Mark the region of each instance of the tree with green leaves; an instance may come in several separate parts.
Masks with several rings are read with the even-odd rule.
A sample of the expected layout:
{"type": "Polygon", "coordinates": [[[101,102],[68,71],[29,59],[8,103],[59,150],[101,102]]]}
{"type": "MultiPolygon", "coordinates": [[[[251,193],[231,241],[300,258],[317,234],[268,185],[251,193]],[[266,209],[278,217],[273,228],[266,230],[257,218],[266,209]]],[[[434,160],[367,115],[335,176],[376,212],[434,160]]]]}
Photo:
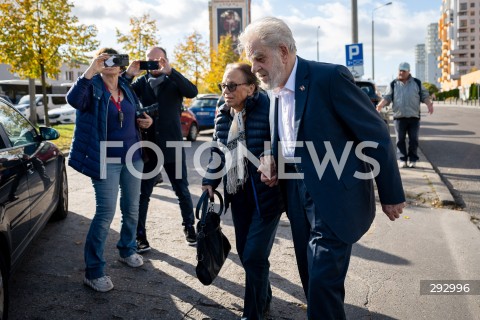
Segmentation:
{"type": "Polygon", "coordinates": [[[202,83],[203,75],[207,70],[209,62],[207,44],[202,41],[202,35],[195,31],[190,35],[185,38],[185,43],[179,43],[174,50],[174,67],[188,79],[198,87],[202,83]]]}
{"type": "Polygon", "coordinates": [[[123,48],[131,60],[143,60],[145,57],[145,53],[148,48],[158,45],[160,38],[158,35],[158,31],[155,19],[150,18],[150,14],[145,14],[140,17],[130,17],[130,30],[128,34],[122,34],[117,27],[116,29],[117,43],[123,44],[123,48]]]}
{"type": "MultiPolygon", "coordinates": [[[[46,76],[53,79],[59,72],[63,62],[74,64],[73,61],[88,61],[87,53],[95,49],[99,45],[95,39],[97,32],[96,26],[79,24],[78,18],[71,13],[73,5],[66,0],[0,0],[0,30],[0,63],[11,65],[11,72],[19,74],[23,78],[41,78],[45,116],[45,125],[50,126],[48,118],[48,109],[46,93],[46,76]]],[[[36,111],[32,107],[31,114],[36,111]]],[[[36,123],[36,118],[31,120],[36,123]]]]}
{"type": "Polygon", "coordinates": [[[234,50],[234,43],[231,35],[220,36],[220,41],[218,45],[218,50],[212,50],[211,55],[211,67],[209,71],[205,77],[205,88],[206,92],[216,93],[220,93],[217,84],[221,82],[223,78],[224,71],[227,64],[239,61],[240,57],[234,50]]]}

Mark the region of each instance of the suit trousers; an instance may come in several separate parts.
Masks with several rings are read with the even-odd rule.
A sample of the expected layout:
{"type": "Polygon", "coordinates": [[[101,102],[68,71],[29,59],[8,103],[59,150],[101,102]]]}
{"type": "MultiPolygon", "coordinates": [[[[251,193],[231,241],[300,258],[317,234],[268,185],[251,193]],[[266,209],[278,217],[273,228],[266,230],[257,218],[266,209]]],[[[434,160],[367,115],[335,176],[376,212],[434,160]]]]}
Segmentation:
{"type": "Polygon", "coordinates": [[[320,218],[320,211],[313,201],[302,179],[290,179],[281,181],[287,200],[287,215],[290,221],[295,252],[301,280],[307,299],[307,310],[308,318],[313,320],[320,319],[346,319],[344,308],[344,302],[345,292],[344,283],[350,260],[352,245],[341,241],[320,218]]]}
{"type": "MultiPolygon", "coordinates": [[[[182,218],[182,225],[194,225],[195,221],[194,219],[193,204],[190,192],[189,193],[186,165],[184,158],[181,164],[181,176],[176,177],[176,163],[164,163],[164,169],[168,177],[179,202],[182,218]]],[[[143,179],[141,185],[141,190],[139,206],[139,214],[137,230],[137,238],[146,238],[146,222],[149,203],[152,192],[156,182],[156,176],[150,179],[143,179]]],[[[156,167],[156,161],[149,161],[145,163],[144,172],[150,172],[156,167]]]]}
{"type": "Polygon", "coordinates": [[[269,310],[272,294],[271,285],[269,279],[269,270],[270,264],[268,259],[272,248],[281,214],[273,214],[263,217],[259,213],[253,192],[251,179],[244,184],[244,189],[239,190],[235,195],[231,195],[231,209],[235,232],[236,243],[237,251],[246,274],[246,278],[244,302],[244,308],[242,319],[255,320],[263,320],[266,314],[269,310]]]}

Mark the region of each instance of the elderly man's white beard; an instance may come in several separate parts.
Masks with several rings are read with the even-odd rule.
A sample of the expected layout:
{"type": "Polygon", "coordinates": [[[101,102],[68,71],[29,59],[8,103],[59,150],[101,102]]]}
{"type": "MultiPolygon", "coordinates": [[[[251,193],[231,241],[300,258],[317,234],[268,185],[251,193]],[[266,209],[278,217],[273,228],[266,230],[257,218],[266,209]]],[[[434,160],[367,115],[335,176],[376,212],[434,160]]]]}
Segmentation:
{"type": "Polygon", "coordinates": [[[273,64],[272,62],[271,72],[269,72],[268,77],[268,81],[267,83],[263,82],[260,83],[260,87],[265,90],[272,90],[279,87],[282,81],[283,77],[284,70],[284,66],[281,61],[280,55],[279,54],[275,54],[273,58],[273,64]]]}

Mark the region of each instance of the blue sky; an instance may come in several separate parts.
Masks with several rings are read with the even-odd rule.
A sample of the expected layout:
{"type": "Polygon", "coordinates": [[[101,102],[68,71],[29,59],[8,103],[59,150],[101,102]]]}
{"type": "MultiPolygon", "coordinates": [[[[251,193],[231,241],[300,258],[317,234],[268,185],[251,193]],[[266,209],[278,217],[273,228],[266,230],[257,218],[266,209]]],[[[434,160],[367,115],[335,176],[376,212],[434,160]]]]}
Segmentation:
{"type": "MultiPolygon", "coordinates": [[[[128,33],[129,17],[148,13],[157,20],[161,45],[171,52],[178,43],[195,30],[203,36],[204,41],[208,43],[209,36],[208,23],[208,0],[123,0],[109,1],[87,0],[73,0],[75,7],[73,11],[83,24],[96,24],[99,30],[98,38],[101,42],[101,46],[110,46],[121,50],[116,41],[115,28],[128,33]]],[[[290,1],[280,0],[252,0],[251,14],[253,20],[266,16],[275,16],[286,21],[291,28],[297,43],[298,56],[316,61],[317,53],[317,30],[319,25],[319,56],[321,61],[346,65],[345,45],[352,43],[351,10],[351,0],[290,1]]],[[[386,85],[396,76],[398,64],[403,61],[410,62],[414,76],[414,52],[416,44],[424,43],[428,24],[438,22],[442,0],[399,0],[374,12],[375,29],[375,79],[378,85],[386,85]]],[[[364,78],[371,78],[372,73],[371,54],[371,30],[372,10],[389,1],[357,0],[358,12],[358,41],[363,44],[364,56],[364,78]]]]}

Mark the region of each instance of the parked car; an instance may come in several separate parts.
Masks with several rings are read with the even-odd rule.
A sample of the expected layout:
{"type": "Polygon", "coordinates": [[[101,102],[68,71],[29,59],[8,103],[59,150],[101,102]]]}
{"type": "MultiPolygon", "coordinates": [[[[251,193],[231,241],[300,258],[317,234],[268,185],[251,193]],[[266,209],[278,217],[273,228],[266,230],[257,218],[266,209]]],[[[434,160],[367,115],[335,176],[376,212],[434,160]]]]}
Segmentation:
{"type": "Polygon", "coordinates": [[[198,122],[194,113],[188,109],[184,107],[182,110],[181,117],[181,123],[182,135],[189,141],[196,141],[199,131],[199,129],[198,122]]]}
{"type": "Polygon", "coordinates": [[[50,122],[50,124],[64,124],[75,123],[76,117],[76,109],[71,106],[72,105],[66,104],[59,107],[61,108],[56,108],[48,111],[48,115],[50,122]]]}
{"type": "Polygon", "coordinates": [[[65,219],[68,212],[68,186],[64,155],[50,140],[58,139],[59,133],[55,129],[44,127],[37,129],[19,112],[9,103],[0,97],[0,244],[0,319],[5,319],[8,315],[9,293],[9,278],[19,265],[29,247],[50,219],[65,219]]]}
{"type": "Polygon", "coordinates": [[[4,94],[0,94],[0,98],[2,98],[8,102],[11,103],[13,103],[9,96],[8,96],[4,94]]]}
{"type": "MultiPolygon", "coordinates": [[[[374,108],[375,108],[377,104],[382,100],[381,96],[378,91],[374,82],[370,80],[355,80],[357,86],[361,88],[367,95],[370,99],[372,103],[374,108]]],[[[386,107],[382,109],[381,115],[385,122],[388,124],[389,114],[389,108],[386,107]]]]}
{"type": "Polygon", "coordinates": [[[220,95],[214,94],[199,94],[193,101],[189,109],[191,111],[195,114],[199,126],[199,130],[202,130],[214,128],[214,124],[216,105],[220,95]]]}
{"type": "MultiPolygon", "coordinates": [[[[66,104],[66,94],[47,94],[48,104],[48,109],[50,110],[61,107],[61,106],[66,104]]],[[[14,106],[28,119],[30,116],[30,95],[25,95],[20,98],[18,104],[14,106]]],[[[35,101],[37,117],[37,121],[43,122],[44,118],[43,95],[41,94],[35,94],[35,101]]]]}

